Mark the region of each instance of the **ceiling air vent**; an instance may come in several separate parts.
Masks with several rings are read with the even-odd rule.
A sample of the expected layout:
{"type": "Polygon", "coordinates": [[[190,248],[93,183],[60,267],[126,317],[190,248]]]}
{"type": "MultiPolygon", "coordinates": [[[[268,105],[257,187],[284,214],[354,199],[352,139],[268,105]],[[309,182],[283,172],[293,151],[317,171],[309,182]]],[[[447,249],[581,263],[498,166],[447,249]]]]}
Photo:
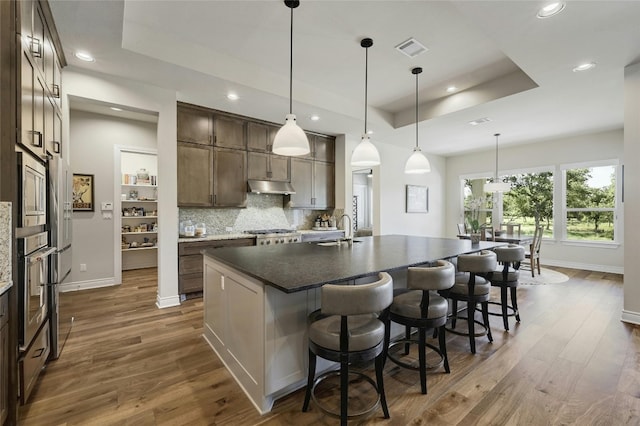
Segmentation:
{"type": "Polygon", "coordinates": [[[490,121],[492,120],[486,117],[484,117],[482,118],[477,119],[467,122],[471,125],[474,126],[485,123],[490,121]]]}
{"type": "Polygon", "coordinates": [[[394,47],[402,53],[412,58],[428,50],[429,49],[415,39],[411,38],[394,47]]]}

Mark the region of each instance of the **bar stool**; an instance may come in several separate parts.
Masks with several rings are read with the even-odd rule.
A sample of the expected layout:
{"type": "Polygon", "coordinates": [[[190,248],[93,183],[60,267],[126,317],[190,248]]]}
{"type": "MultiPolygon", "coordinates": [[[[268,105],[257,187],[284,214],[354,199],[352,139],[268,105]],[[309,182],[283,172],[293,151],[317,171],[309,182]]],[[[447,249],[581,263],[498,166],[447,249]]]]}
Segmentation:
{"type": "Polygon", "coordinates": [[[500,287],[501,291],[501,301],[497,302],[489,301],[490,304],[501,305],[501,313],[493,312],[489,312],[489,315],[502,316],[505,330],[509,330],[508,316],[514,316],[519,323],[520,319],[517,303],[517,294],[516,294],[518,283],[520,262],[525,259],[525,252],[524,247],[514,244],[509,244],[508,246],[502,247],[495,247],[495,251],[499,265],[495,271],[490,272],[487,276],[490,281],[492,286],[500,287]],[[507,294],[509,288],[511,300],[511,306],[508,305],[507,294]]]}
{"type": "Polygon", "coordinates": [[[475,354],[475,338],[486,334],[490,342],[493,341],[489,324],[488,311],[488,303],[490,296],[490,282],[482,276],[495,270],[497,265],[496,254],[491,251],[483,250],[478,254],[458,255],[457,260],[458,272],[455,277],[455,282],[452,289],[441,291],[441,295],[452,300],[451,328],[446,331],[461,335],[468,335],[469,339],[471,352],[475,354]],[[466,319],[468,324],[468,333],[455,331],[456,319],[466,319]],[[460,317],[458,311],[458,301],[463,301],[467,303],[467,317],[460,317]],[[483,322],[475,321],[474,316],[478,303],[481,303],[483,322]],[[475,324],[481,325],[483,329],[480,333],[475,333],[475,324]]]}
{"type": "Polygon", "coordinates": [[[390,310],[390,320],[405,326],[406,334],[404,339],[397,340],[390,344],[389,349],[400,344],[405,344],[404,354],[408,355],[410,342],[418,345],[419,367],[401,361],[390,350],[387,357],[396,364],[402,367],[420,371],[421,394],[427,394],[426,377],[426,370],[444,364],[446,374],[450,372],[446,349],[445,326],[447,318],[448,304],[446,300],[436,293],[431,291],[450,289],[453,285],[455,280],[455,267],[449,262],[442,260],[436,262],[434,266],[408,268],[407,281],[407,286],[411,291],[399,294],[394,297],[390,310]],[[441,361],[437,366],[429,367],[426,362],[426,347],[433,350],[441,357],[441,361]],[[427,329],[434,329],[439,339],[439,348],[425,342],[427,329]],[[413,327],[418,328],[418,340],[411,339],[411,331],[413,327]]]}
{"type": "Polygon", "coordinates": [[[321,289],[321,313],[323,317],[312,322],[309,327],[309,366],[307,387],[302,411],[307,412],[311,397],[321,411],[330,416],[340,418],[342,425],[347,425],[347,420],[364,417],[381,405],[385,418],[390,418],[386,400],[382,375],[389,339],[389,308],[393,300],[393,279],[388,273],[380,273],[376,282],[358,285],[339,285],[325,284],[321,289]],[[348,386],[350,374],[359,376],[371,384],[378,394],[376,402],[369,408],[360,412],[348,414],[348,386]],[[340,412],[331,411],[317,402],[314,389],[323,379],[337,374],[340,378],[340,412]],[[350,371],[350,364],[357,362],[375,360],[376,382],[362,373],[350,371]],[[314,381],[317,356],[340,364],[339,372],[333,371],[321,374],[314,381]]]}

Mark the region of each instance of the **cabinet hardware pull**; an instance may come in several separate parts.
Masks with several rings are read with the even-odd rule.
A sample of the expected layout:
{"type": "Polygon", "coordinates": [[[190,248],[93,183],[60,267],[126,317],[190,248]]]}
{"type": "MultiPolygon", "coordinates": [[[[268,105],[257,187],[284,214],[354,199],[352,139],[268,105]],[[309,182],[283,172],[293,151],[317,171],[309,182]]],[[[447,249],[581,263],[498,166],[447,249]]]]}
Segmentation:
{"type": "Polygon", "coordinates": [[[35,352],[31,359],[38,358],[44,353],[45,349],[46,348],[40,348],[35,352]]]}
{"type": "Polygon", "coordinates": [[[34,37],[29,36],[30,42],[30,48],[32,55],[36,58],[41,58],[42,56],[42,46],[40,40],[34,37]]]}
{"type": "Polygon", "coordinates": [[[54,153],[59,154],[60,152],[60,142],[56,141],[52,141],[53,145],[53,149],[54,153]]]}
{"type": "Polygon", "coordinates": [[[53,95],[54,97],[59,99],[60,97],[60,86],[54,83],[52,86],[53,88],[53,95]]]}
{"type": "Polygon", "coordinates": [[[33,135],[37,135],[38,136],[37,141],[37,143],[35,138],[32,138],[32,145],[38,147],[42,147],[43,145],[42,137],[42,133],[38,131],[32,130],[29,132],[33,135]]]}

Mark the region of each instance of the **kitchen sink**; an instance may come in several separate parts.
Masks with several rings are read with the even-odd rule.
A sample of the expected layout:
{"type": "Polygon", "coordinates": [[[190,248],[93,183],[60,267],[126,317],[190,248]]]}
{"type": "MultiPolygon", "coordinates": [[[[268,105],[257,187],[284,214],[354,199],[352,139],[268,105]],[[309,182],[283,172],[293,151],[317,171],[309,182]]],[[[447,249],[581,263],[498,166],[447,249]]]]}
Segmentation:
{"type": "MultiPolygon", "coordinates": [[[[325,241],[316,243],[317,245],[322,246],[328,247],[333,246],[339,246],[344,243],[344,244],[348,244],[348,240],[339,240],[335,241],[325,241]]],[[[363,242],[360,240],[352,240],[352,243],[358,243],[363,242]]]]}

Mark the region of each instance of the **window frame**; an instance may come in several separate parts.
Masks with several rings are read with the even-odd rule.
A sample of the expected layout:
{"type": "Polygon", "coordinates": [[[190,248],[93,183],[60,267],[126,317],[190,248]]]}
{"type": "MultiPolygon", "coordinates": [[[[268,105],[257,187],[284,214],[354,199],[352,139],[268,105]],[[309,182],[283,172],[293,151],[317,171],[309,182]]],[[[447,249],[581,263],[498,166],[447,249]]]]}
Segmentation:
{"type": "Polygon", "coordinates": [[[598,160],[573,163],[565,163],[559,165],[561,180],[561,211],[559,214],[559,238],[564,243],[572,245],[597,246],[617,246],[621,244],[621,234],[620,227],[622,222],[621,185],[622,175],[620,159],[606,159],[604,160],[598,160]],[[615,177],[614,208],[595,207],[591,208],[571,208],[567,207],[567,170],[601,167],[608,167],[606,166],[614,167],[615,173],[615,177]],[[568,238],[567,227],[567,214],[570,212],[581,212],[596,212],[600,211],[613,213],[613,240],[580,240],[568,238]]]}

